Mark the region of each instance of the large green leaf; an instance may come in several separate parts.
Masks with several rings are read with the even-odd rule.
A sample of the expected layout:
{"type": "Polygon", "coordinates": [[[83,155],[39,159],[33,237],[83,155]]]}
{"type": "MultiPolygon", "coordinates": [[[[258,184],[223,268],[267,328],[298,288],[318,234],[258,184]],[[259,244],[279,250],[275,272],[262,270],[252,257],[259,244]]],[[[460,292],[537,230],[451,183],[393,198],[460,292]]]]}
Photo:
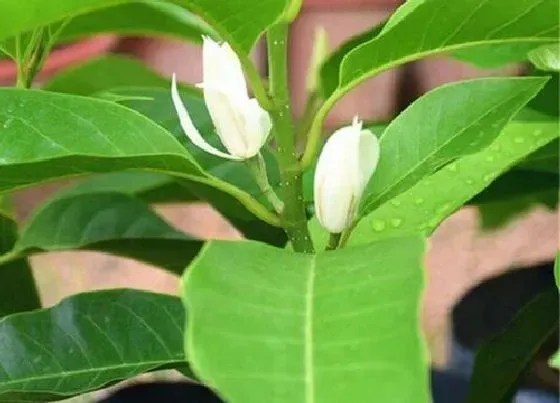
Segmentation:
{"type": "Polygon", "coordinates": [[[139,60],[129,57],[121,55],[108,55],[97,58],[91,59],[83,63],[62,71],[49,79],[42,88],[49,91],[69,93],[80,95],[92,95],[98,92],[104,91],[118,87],[140,86],[153,87],[161,87],[170,88],[170,84],[169,80],[161,76],[149,68],[139,60]]]}
{"type": "Polygon", "coordinates": [[[147,205],[131,196],[121,193],[92,193],[57,197],[46,203],[31,217],[22,230],[18,239],[8,257],[12,259],[38,252],[78,249],[100,251],[144,261],[177,274],[182,273],[189,262],[197,253],[203,242],[173,228],[161,218],[147,205]]]}
{"type": "Polygon", "coordinates": [[[196,42],[201,42],[202,35],[211,35],[213,30],[199,18],[183,8],[173,4],[169,4],[161,1],[144,0],[140,2],[123,4],[102,9],[98,11],[77,16],[66,25],[61,33],[60,39],[64,41],[98,33],[117,33],[123,35],[153,35],[171,36],[181,39],[186,39],[196,42]]]}
{"type": "Polygon", "coordinates": [[[406,190],[423,178],[448,163],[464,155],[473,153],[482,149],[494,140],[507,123],[544,85],[546,81],[541,78],[486,78],[447,85],[430,92],[416,101],[387,126],[381,141],[381,156],[379,165],[363,199],[362,210],[368,212],[406,190]]]}
{"type": "Polygon", "coordinates": [[[513,2],[509,0],[494,0],[490,1],[470,0],[455,1],[439,0],[426,0],[409,11],[390,29],[385,30],[382,34],[350,51],[345,57],[340,67],[339,75],[329,76],[330,83],[325,87],[335,89],[328,104],[331,105],[349,90],[366,79],[388,68],[435,53],[494,43],[495,44],[512,42],[521,43],[525,42],[544,43],[555,41],[559,34],[557,16],[560,9],[557,0],[521,0],[513,2]]]}
{"type": "MultiPolygon", "coordinates": [[[[262,0],[258,2],[251,0],[222,0],[218,2],[214,0],[169,0],[171,2],[184,7],[200,16],[215,29],[238,50],[248,53],[262,32],[282,15],[287,5],[287,0],[262,0]]],[[[104,8],[118,5],[136,3],[134,0],[58,0],[54,3],[41,0],[0,0],[0,39],[4,38],[70,17],[76,16],[104,8]]],[[[126,19],[127,15],[123,13],[122,18],[126,19]]]]}
{"type": "Polygon", "coordinates": [[[467,403],[483,403],[510,402],[519,378],[527,367],[537,351],[558,328],[559,307],[558,293],[555,288],[542,293],[524,307],[518,315],[503,332],[483,345],[477,353],[467,403]]]}
{"type": "MultiPolygon", "coordinates": [[[[0,318],[7,315],[19,312],[40,308],[41,305],[31,269],[26,259],[21,258],[14,261],[0,265],[0,318]]],[[[0,213],[0,256],[13,248],[17,235],[17,231],[16,224],[10,219],[0,213]]]]}
{"type": "Polygon", "coordinates": [[[183,296],[189,315],[186,346],[192,369],[209,385],[216,388],[230,403],[367,402],[428,402],[427,362],[419,328],[419,308],[423,279],[421,264],[424,247],[420,237],[410,237],[374,243],[359,247],[313,255],[299,254],[252,242],[210,242],[192,265],[184,280],[183,296]]]}
{"type": "Polygon", "coordinates": [[[77,295],[64,300],[52,308],[10,316],[0,319],[0,402],[11,403],[53,401],[84,393],[142,373],[164,367],[179,367],[185,364],[182,344],[185,312],[178,297],[133,290],[109,290],[77,295]]]}
{"type": "Polygon", "coordinates": [[[178,141],[164,129],[134,111],[110,102],[48,92],[13,89],[1,89],[0,102],[4,109],[0,114],[0,133],[2,141],[0,145],[0,192],[65,177],[89,173],[102,173],[135,169],[169,174],[184,181],[191,180],[215,186],[234,196],[233,201],[245,203],[238,208],[247,214],[244,205],[261,218],[273,219],[269,211],[261,205],[255,202],[249,194],[213,177],[204,172],[178,141]]]}
{"type": "Polygon", "coordinates": [[[559,134],[558,121],[544,121],[540,122],[511,122],[489,147],[477,153],[463,157],[419,182],[407,191],[382,205],[359,222],[350,240],[353,244],[366,243],[376,239],[397,236],[420,231],[431,232],[448,216],[483,190],[500,175],[531,153],[557,138],[559,134]]]}

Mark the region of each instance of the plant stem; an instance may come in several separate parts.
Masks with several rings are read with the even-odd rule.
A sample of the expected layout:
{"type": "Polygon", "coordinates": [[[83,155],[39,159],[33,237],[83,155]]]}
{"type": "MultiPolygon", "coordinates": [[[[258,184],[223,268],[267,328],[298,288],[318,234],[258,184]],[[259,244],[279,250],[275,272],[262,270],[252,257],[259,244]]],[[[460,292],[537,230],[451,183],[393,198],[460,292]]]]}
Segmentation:
{"type": "Polygon", "coordinates": [[[267,173],[266,164],[263,157],[261,153],[258,153],[255,157],[248,160],[246,162],[252,173],[254,179],[257,184],[267,199],[273,206],[277,213],[281,214],[283,210],[284,205],[282,201],[276,194],[269,182],[267,173]]]}
{"type": "Polygon", "coordinates": [[[282,214],[283,225],[294,251],[312,253],[314,250],[306,220],[302,181],[302,171],[296,154],[295,133],[288,87],[287,58],[288,25],[281,23],[271,27],[267,34],[267,42],[270,78],[270,89],[276,106],[272,111],[272,117],[274,125],[274,133],[278,147],[277,157],[281,174],[281,182],[284,198],[284,208],[282,214]]]}
{"type": "Polygon", "coordinates": [[[330,250],[334,250],[338,248],[340,244],[342,233],[330,233],[330,235],[327,246],[326,246],[325,250],[329,251],[330,250]]]}
{"type": "Polygon", "coordinates": [[[304,171],[311,166],[317,153],[321,143],[322,127],[324,121],[328,113],[337,101],[341,98],[344,93],[341,91],[335,90],[331,96],[322,104],[315,115],[310,128],[305,150],[301,160],[301,166],[304,171]]]}

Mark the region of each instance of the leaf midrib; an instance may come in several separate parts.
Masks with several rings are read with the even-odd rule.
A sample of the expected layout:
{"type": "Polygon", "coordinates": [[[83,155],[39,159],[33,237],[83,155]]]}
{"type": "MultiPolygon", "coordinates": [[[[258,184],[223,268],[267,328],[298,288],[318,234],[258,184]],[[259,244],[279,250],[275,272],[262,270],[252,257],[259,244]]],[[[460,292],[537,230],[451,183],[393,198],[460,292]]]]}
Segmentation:
{"type": "Polygon", "coordinates": [[[309,271],[306,282],[304,329],[304,360],[305,382],[305,403],[315,403],[315,381],[313,349],[314,342],[313,339],[313,326],[314,304],[314,297],[316,262],[316,255],[311,256],[309,271]]]}

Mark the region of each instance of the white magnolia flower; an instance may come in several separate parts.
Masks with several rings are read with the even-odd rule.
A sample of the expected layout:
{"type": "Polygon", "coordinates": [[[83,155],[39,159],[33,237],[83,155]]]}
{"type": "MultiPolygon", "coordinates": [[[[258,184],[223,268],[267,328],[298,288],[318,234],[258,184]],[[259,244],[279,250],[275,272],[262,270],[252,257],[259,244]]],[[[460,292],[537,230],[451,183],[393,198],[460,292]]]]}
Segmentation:
{"type": "Polygon", "coordinates": [[[185,133],[194,144],[209,153],[225,158],[237,160],[247,159],[256,155],[265,143],[271,128],[271,122],[269,114],[261,108],[256,99],[249,97],[240,61],[235,53],[227,43],[220,44],[207,37],[203,37],[203,82],[199,85],[203,90],[205,102],[219,137],[228,153],[223,152],[210,145],[201,135],[194,125],[178,93],[175,74],[172,81],[172,99],[182,127],[185,133]]]}
{"type": "Polygon", "coordinates": [[[334,132],[324,146],[318,161],[314,178],[314,193],[315,213],[322,226],[332,233],[340,233],[350,226],[354,218],[364,190],[375,170],[379,161],[380,149],[378,139],[370,130],[362,129],[362,123],[355,117],[351,126],[341,128],[334,132]]]}

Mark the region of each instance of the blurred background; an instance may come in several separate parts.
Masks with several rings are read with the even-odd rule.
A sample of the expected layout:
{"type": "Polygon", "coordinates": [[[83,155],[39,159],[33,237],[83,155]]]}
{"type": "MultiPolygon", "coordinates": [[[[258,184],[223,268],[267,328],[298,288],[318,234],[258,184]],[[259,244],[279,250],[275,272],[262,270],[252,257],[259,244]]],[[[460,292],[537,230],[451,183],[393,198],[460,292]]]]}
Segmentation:
{"type": "MultiPolygon", "coordinates": [[[[432,237],[427,262],[427,288],[424,302],[423,325],[435,366],[444,366],[449,357],[451,334],[450,312],[454,304],[470,289],[485,279],[516,268],[553,260],[558,248],[558,220],[556,212],[538,205],[524,211],[500,228],[482,232],[478,211],[471,207],[464,208],[445,221],[432,237]]],[[[334,127],[348,121],[357,114],[365,120],[384,121],[390,120],[418,96],[444,83],[484,76],[521,74],[525,66],[513,65],[497,70],[483,70],[444,56],[437,56],[385,72],[363,84],[343,99],[329,115],[328,126],[334,127]]],[[[73,293],[100,288],[131,287],[176,294],[178,286],[176,278],[164,272],[133,261],[90,252],[63,252],[35,256],[32,261],[44,304],[48,306],[73,293]]],[[[328,35],[330,47],[334,48],[350,37],[379,23],[399,5],[397,0],[305,0],[301,13],[293,25],[289,47],[290,59],[291,89],[296,113],[301,113],[306,100],[305,83],[316,27],[323,26],[328,35]]],[[[175,72],[180,80],[192,83],[201,82],[201,50],[197,45],[164,39],[108,36],[104,35],[77,42],[54,51],[41,76],[43,80],[59,71],[109,52],[123,54],[141,60],[150,68],[166,76],[175,72]]],[[[237,239],[241,235],[207,205],[198,203],[190,205],[157,205],[157,211],[173,225],[202,238],[237,239]]],[[[62,184],[51,184],[38,188],[29,189],[18,194],[17,207],[20,220],[26,218],[39,203],[62,184]]],[[[9,84],[14,78],[15,69],[5,60],[0,60],[0,84],[9,84]]],[[[253,59],[262,74],[266,76],[266,52],[262,43],[253,51],[253,59]]]]}

